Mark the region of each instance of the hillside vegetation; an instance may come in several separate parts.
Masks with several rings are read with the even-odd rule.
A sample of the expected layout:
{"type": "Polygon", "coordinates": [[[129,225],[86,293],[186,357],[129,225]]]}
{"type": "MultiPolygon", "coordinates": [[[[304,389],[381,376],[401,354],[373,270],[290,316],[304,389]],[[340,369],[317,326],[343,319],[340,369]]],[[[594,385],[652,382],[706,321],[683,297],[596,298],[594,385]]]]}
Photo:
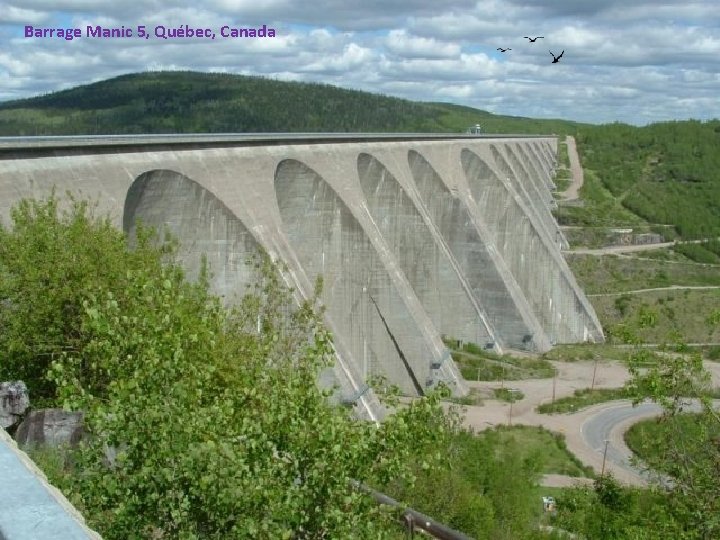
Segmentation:
{"type": "Polygon", "coordinates": [[[578,130],[577,139],[583,167],[594,171],[604,187],[627,209],[651,223],[658,224],[672,224],[681,236],[687,238],[704,238],[720,236],[720,123],[720,119],[706,122],[690,121],[657,123],[640,128],[617,123],[578,130]]]}
{"type": "Polygon", "coordinates": [[[544,133],[574,131],[574,122],[491,115],[487,111],[444,103],[424,103],[320,84],[280,81],[257,77],[212,73],[180,72],[149,72],[127,75],[42,96],[0,104],[0,135],[46,135],[227,132],[463,132],[471,125],[480,123],[487,132],[544,133]]]}

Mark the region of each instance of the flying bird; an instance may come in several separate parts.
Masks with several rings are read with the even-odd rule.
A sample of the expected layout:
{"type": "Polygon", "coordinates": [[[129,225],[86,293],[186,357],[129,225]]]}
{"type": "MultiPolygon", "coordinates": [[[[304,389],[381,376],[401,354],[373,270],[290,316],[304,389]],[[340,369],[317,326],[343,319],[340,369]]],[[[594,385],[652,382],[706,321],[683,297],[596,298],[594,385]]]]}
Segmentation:
{"type": "Polygon", "coordinates": [[[523,36],[528,39],[529,39],[529,42],[533,43],[538,39],[544,38],[543,36],[539,36],[532,38],[528,36],[523,36]]]}
{"type": "Polygon", "coordinates": [[[549,51],[552,56],[553,56],[553,60],[552,63],[558,63],[560,58],[563,56],[564,52],[564,50],[563,50],[560,55],[556,57],[552,51],[549,51]]]}
{"type": "Polygon", "coordinates": [[[500,47],[495,50],[497,50],[503,52],[503,53],[509,50],[513,50],[510,48],[500,48],[500,47]]]}

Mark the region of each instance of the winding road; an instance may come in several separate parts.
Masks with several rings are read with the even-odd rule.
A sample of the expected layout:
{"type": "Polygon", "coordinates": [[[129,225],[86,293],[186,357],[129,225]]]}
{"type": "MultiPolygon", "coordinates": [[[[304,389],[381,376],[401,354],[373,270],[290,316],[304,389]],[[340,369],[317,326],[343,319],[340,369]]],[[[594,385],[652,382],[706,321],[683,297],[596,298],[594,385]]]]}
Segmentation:
{"type": "Polygon", "coordinates": [[[624,441],[624,434],[631,425],[644,419],[658,416],[662,414],[662,408],[653,402],[642,403],[634,407],[630,401],[622,401],[610,403],[590,417],[582,424],[581,429],[582,436],[586,443],[598,453],[605,454],[605,441],[607,441],[607,461],[625,469],[629,473],[637,474],[638,483],[644,483],[650,480],[650,475],[636,467],[632,463],[632,452],[624,441]]]}
{"type": "MultiPolygon", "coordinates": [[[[629,377],[627,369],[622,363],[602,361],[595,366],[594,362],[578,362],[574,363],[552,362],[558,370],[557,379],[542,379],[510,381],[503,384],[523,391],[525,398],[511,405],[507,403],[488,399],[483,406],[466,406],[465,425],[479,431],[498,425],[521,425],[540,426],[565,436],[567,448],[586,465],[591,466],[598,475],[603,471],[603,456],[605,448],[605,440],[609,440],[604,472],[611,472],[617,480],[625,484],[642,486],[647,485],[651,477],[630,463],[631,452],[624,441],[623,434],[633,423],[661,414],[660,406],[650,403],[643,403],[634,408],[629,400],[619,400],[597,404],[571,414],[541,414],[536,411],[537,406],[551,401],[554,393],[556,399],[572,395],[575,389],[591,387],[594,374],[595,388],[617,388],[622,386],[629,377]]],[[[560,478],[553,474],[544,485],[566,485],[574,483],[582,483],[584,479],[560,478]]],[[[706,366],[716,387],[720,382],[720,364],[707,361],[706,366]]],[[[501,386],[502,382],[468,382],[468,386],[488,391],[501,386]]]]}

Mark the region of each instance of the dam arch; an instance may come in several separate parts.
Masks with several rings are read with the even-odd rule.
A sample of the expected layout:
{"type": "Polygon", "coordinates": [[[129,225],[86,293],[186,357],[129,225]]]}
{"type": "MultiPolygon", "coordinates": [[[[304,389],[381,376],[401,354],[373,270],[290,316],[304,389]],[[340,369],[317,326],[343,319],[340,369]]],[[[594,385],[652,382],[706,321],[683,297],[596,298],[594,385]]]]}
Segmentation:
{"type": "Polygon", "coordinates": [[[358,174],[369,212],[385,240],[393,251],[401,268],[426,312],[442,335],[481,344],[494,344],[496,339],[475,302],[469,289],[457,273],[457,265],[441,239],[436,237],[414,202],[400,183],[380,160],[368,153],[359,153],[357,160],[358,174]]]}
{"type": "Polygon", "coordinates": [[[217,196],[194,180],[174,170],[157,169],[142,173],[133,182],[127,191],[123,214],[123,230],[131,239],[134,235],[137,220],[144,225],[153,227],[161,234],[167,229],[175,238],[182,239],[179,256],[189,279],[198,279],[204,257],[208,265],[211,289],[228,303],[236,301],[244,295],[248,286],[256,282],[259,276],[248,262],[250,258],[259,256],[264,250],[246,226],[217,196]]]}
{"type": "Polygon", "coordinates": [[[478,225],[471,215],[468,207],[462,200],[457,190],[450,190],[430,163],[417,151],[409,150],[408,161],[421,201],[456,261],[478,305],[488,314],[487,321],[503,347],[510,347],[519,349],[546,348],[542,330],[534,315],[522,306],[519,289],[513,291],[514,282],[508,283],[498,268],[491,252],[493,248],[484,241],[477,229],[478,225]]]}
{"type": "Polygon", "coordinates": [[[317,172],[298,160],[284,159],[277,165],[274,182],[275,192],[283,228],[291,246],[309,278],[320,275],[323,279],[323,302],[336,331],[335,337],[351,355],[364,378],[381,375],[407,392],[413,395],[422,394],[432,376],[431,371],[433,360],[423,344],[424,338],[396,288],[371,240],[356,217],[331,185],[317,172]]]}

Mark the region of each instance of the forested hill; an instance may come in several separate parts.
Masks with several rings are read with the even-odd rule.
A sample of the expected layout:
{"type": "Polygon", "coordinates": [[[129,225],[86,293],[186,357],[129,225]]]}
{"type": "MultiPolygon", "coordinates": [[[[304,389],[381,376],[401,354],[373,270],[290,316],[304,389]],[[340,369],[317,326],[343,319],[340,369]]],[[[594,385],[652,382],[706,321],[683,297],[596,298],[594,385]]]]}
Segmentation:
{"type": "Polygon", "coordinates": [[[185,72],[147,72],[127,75],[34,98],[0,103],[0,136],[27,135],[115,134],[140,133],[265,132],[460,132],[479,122],[487,132],[514,133],[564,133],[575,130],[576,123],[559,120],[544,120],[496,115],[477,109],[442,103],[423,103],[320,84],[290,82],[228,74],[185,72]]]}
{"type": "Polygon", "coordinates": [[[584,168],[594,170],[604,186],[623,206],[651,223],[673,224],[679,234],[686,238],[720,237],[720,120],[702,122],[691,121],[655,123],[641,128],[617,123],[583,128],[577,134],[577,140],[584,168]]]}

